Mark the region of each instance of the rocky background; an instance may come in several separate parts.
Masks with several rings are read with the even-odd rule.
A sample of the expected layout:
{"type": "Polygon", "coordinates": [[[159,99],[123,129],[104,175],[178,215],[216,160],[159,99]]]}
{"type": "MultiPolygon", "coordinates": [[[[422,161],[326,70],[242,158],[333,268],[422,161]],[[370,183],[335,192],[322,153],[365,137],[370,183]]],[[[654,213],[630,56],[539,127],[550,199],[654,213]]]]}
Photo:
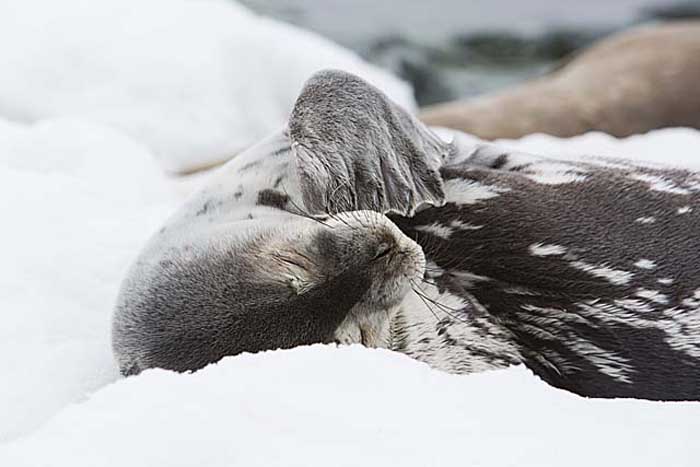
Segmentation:
{"type": "Polygon", "coordinates": [[[590,0],[584,4],[580,2],[551,0],[442,0],[438,1],[412,0],[243,0],[242,2],[256,11],[319,33],[355,51],[367,60],[390,70],[410,82],[414,87],[417,101],[422,106],[490,92],[545,73],[558,66],[565,57],[607,35],[644,22],[700,17],[700,0],[590,0]]]}

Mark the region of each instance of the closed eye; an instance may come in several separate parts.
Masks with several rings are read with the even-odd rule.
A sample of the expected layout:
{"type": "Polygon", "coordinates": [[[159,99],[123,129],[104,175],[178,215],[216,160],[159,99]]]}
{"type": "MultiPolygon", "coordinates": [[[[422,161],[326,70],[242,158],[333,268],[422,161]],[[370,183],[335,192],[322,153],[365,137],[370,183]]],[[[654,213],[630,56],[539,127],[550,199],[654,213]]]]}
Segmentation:
{"type": "Polygon", "coordinates": [[[382,242],[378,247],[375,255],[372,260],[377,260],[385,256],[391,252],[392,246],[390,243],[386,242],[382,242]]]}
{"type": "Polygon", "coordinates": [[[284,256],[280,254],[275,254],[274,256],[278,259],[283,262],[297,267],[303,270],[305,270],[306,269],[302,263],[294,259],[287,256],[284,256]]]}

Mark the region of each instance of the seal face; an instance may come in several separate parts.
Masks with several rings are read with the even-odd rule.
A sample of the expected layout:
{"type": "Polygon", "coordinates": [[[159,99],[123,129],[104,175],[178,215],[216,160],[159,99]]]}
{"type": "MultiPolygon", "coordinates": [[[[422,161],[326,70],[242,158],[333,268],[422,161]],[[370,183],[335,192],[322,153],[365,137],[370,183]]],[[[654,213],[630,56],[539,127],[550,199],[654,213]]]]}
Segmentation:
{"type": "Polygon", "coordinates": [[[449,372],[466,373],[523,363],[550,384],[587,396],[700,400],[700,238],[700,175],[691,172],[609,159],[553,160],[462,139],[459,145],[442,143],[428,130],[358,79],[340,72],[324,72],[312,79],[300,98],[287,128],[231,161],[153,237],[123,283],[113,322],[113,347],[123,373],[131,375],[151,366],[192,371],[227,355],[320,342],[357,343],[388,347],[449,372]]]}
{"type": "Polygon", "coordinates": [[[344,73],[322,72],[308,82],[298,101],[288,128],[256,145],[221,168],[208,187],[191,199],[149,242],[122,285],[113,321],[113,348],[123,374],[133,374],[153,366],[181,371],[194,370],[228,355],[323,342],[362,343],[372,346],[388,346],[388,319],[410,289],[411,283],[423,276],[424,260],[422,250],[382,214],[387,211],[409,214],[426,202],[440,203],[444,195],[438,167],[450,148],[406,113],[387,102],[385,96],[356,77],[344,73]],[[347,125],[332,116],[339,102],[348,107],[341,111],[355,123],[347,125]],[[411,161],[400,157],[405,150],[415,156],[411,161]]]}
{"type": "Polygon", "coordinates": [[[223,226],[218,225],[179,236],[177,241],[158,245],[158,250],[149,249],[135,265],[120,294],[113,329],[114,346],[123,374],[134,374],[145,368],[158,367],[181,371],[198,369],[227,355],[322,342],[362,343],[375,346],[381,345],[386,336],[374,331],[388,319],[388,312],[399,304],[408,291],[410,282],[422,276],[424,263],[422,251],[381,214],[357,210],[320,221],[303,218],[292,218],[280,224],[266,219],[242,221],[223,226]]]}

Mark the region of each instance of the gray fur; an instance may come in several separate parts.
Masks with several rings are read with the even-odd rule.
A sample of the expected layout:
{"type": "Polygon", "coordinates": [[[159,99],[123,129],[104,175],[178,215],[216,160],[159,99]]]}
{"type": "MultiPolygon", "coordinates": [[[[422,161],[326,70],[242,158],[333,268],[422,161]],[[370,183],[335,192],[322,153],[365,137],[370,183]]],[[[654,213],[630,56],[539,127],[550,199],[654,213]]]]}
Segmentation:
{"type": "Polygon", "coordinates": [[[226,355],[317,342],[359,343],[393,348],[448,372],[465,373],[523,363],[549,383],[588,396],[663,399],[700,399],[700,221],[700,176],[689,172],[612,159],[552,160],[477,143],[444,144],[369,86],[342,72],[324,72],[311,79],[295,108],[289,127],[229,162],[203,191],[191,199],[147,246],[124,283],[114,318],[114,350],[124,374],[154,366],[191,371],[226,355]],[[391,255],[375,258],[389,240],[391,255]]]}
{"type": "MultiPolygon", "coordinates": [[[[312,150],[296,149],[289,136],[293,128],[307,136],[316,123],[309,113],[309,125],[298,125],[305,114],[303,97],[318,93],[314,84],[333,83],[339,77],[331,72],[311,81],[295,106],[298,117],[290,122],[290,127],[256,145],[221,168],[206,188],[187,203],[146,246],[122,284],[113,321],[113,348],[123,374],[133,374],[154,366],[182,371],[198,369],[227,355],[322,342],[359,342],[374,346],[386,346],[389,316],[410,289],[410,282],[419,280],[423,273],[424,258],[421,249],[384,216],[368,209],[380,207],[410,214],[420,202],[441,203],[442,189],[438,172],[439,160],[450,148],[427,131],[417,137],[412,129],[416,122],[403,111],[379,98],[376,102],[383,110],[365,109],[367,130],[394,136],[372,147],[391,164],[376,165],[371,156],[340,173],[329,171],[312,173],[301,166],[300,158],[311,164],[323,164],[323,154],[304,136],[298,138],[312,150]],[[335,196],[344,196],[343,207],[352,204],[352,212],[339,214],[340,208],[320,209],[308,200],[311,193],[332,190],[335,196]],[[409,147],[416,158],[408,164],[397,155],[409,147]],[[308,212],[334,212],[334,216],[309,217],[308,212]],[[340,179],[353,182],[341,188],[328,184],[340,179]],[[383,179],[375,176],[374,170],[382,170],[383,179]]],[[[356,133],[356,146],[369,143],[365,134],[356,133]]],[[[345,74],[343,83],[360,80],[345,74]]],[[[357,105],[363,104],[356,96],[367,89],[354,90],[357,105]]]]}
{"type": "Polygon", "coordinates": [[[352,211],[359,209],[368,209],[384,213],[391,211],[410,216],[422,203],[441,205],[445,201],[439,168],[452,149],[429,131],[413,117],[388,100],[379,90],[350,74],[329,71],[318,73],[307,82],[296,102],[290,119],[289,130],[297,168],[301,181],[303,201],[306,207],[313,213],[352,211]]]}

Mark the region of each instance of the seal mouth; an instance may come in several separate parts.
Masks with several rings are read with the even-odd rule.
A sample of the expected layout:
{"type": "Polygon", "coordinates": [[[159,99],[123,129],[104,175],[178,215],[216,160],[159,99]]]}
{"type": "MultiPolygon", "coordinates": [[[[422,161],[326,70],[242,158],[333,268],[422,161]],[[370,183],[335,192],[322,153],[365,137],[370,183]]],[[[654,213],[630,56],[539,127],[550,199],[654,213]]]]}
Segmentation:
{"type": "Polygon", "coordinates": [[[335,331],[333,338],[337,344],[360,344],[367,347],[389,348],[391,323],[397,307],[401,306],[405,299],[422,280],[425,273],[426,262],[424,253],[420,245],[408,237],[388,218],[375,212],[358,211],[352,214],[351,221],[359,224],[373,242],[370,246],[377,250],[369,259],[364,272],[371,278],[369,286],[360,301],[355,305],[335,331]]]}

